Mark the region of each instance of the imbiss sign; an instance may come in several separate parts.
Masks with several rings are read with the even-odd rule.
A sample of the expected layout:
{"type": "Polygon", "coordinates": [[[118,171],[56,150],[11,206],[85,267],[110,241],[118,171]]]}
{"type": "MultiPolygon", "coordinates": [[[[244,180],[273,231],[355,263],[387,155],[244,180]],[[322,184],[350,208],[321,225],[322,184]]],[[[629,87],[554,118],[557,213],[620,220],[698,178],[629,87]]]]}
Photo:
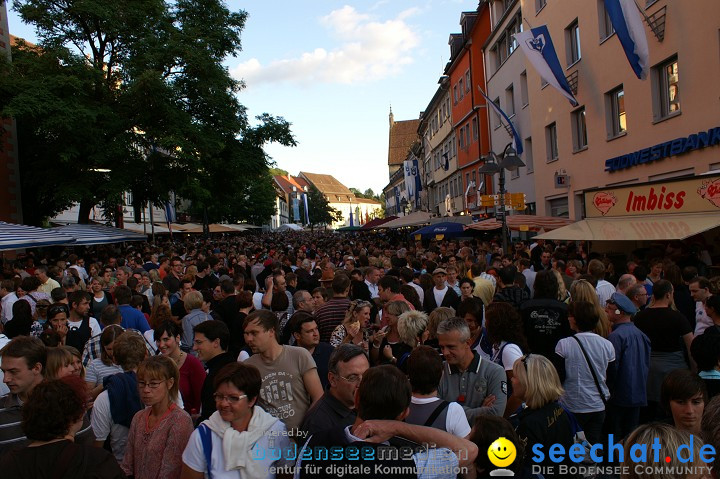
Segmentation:
{"type": "Polygon", "coordinates": [[[611,188],[590,190],[585,192],[585,201],[586,217],[608,217],[662,215],[681,213],[700,213],[704,212],[720,214],[720,175],[704,175],[688,179],[672,180],[611,188]]]}

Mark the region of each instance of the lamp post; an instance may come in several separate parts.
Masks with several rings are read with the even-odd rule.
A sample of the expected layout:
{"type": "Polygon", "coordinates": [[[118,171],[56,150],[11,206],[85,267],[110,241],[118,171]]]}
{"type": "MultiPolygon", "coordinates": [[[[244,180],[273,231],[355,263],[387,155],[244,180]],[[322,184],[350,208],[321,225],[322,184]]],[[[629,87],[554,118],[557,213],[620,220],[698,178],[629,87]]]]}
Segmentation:
{"type": "Polygon", "coordinates": [[[494,152],[490,152],[483,165],[479,168],[478,173],[492,175],[499,173],[499,192],[500,196],[499,200],[502,228],[502,238],[503,254],[507,254],[508,240],[508,235],[505,205],[505,170],[513,171],[525,165],[517,155],[516,151],[510,142],[504,149],[499,158],[494,152]]]}

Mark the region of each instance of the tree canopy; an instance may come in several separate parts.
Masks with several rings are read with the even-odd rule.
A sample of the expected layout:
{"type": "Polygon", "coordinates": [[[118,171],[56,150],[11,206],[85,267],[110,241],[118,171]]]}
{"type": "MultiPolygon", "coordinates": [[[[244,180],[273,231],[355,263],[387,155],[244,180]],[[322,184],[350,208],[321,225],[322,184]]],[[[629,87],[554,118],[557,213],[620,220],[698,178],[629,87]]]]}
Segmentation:
{"type": "Polygon", "coordinates": [[[264,113],[251,122],[237,96],[245,85],[231,77],[221,61],[241,51],[241,33],[248,15],[243,11],[231,12],[222,1],[164,0],[127,0],[123,2],[55,0],[16,0],[14,5],[24,22],[34,25],[40,42],[37,47],[21,43],[13,48],[13,62],[0,65],[0,115],[17,119],[23,210],[27,222],[36,224],[78,202],[81,206],[78,221],[87,222],[91,208],[98,203],[117,205],[123,192],[131,190],[135,204],[165,201],[171,191],[192,202],[192,210],[207,212],[210,221],[235,220],[263,222],[273,214],[274,194],[268,167],[271,161],[262,148],[270,141],[292,146],[296,145],[287,120],[264,113]]]}

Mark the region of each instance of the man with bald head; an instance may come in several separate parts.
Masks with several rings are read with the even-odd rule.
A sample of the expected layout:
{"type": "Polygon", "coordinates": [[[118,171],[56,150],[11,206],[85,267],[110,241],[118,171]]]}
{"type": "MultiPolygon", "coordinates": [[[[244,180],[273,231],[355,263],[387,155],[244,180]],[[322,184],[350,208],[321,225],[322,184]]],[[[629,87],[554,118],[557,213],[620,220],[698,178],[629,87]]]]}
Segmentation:
{"type": "Polygon", "coordinates": [[[630,287],[637,283],[637,281],[634,275],[628,273],[622,275],[619,279],[616,289],[616,291],[621,293],[625,295],[630,287]]]}

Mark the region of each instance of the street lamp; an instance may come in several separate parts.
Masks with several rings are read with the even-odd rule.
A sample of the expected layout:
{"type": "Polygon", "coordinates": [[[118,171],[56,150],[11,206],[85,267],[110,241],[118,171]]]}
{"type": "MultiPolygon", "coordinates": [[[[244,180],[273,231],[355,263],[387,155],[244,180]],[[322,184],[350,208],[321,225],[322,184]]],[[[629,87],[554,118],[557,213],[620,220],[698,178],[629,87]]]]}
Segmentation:
{"type": "Polygon", "coordinates": [[[403,212],[403,216],[407,216],[409,213],[409,203],[407,199],[403,197],[400,202],[400,205],[399,205],[403,212]]]}
{"type": "Polygon", "coordinates": [[[482,174],[493,175],[499,172],[499,192],[500,196],[499,200],[502,228],[502,238],[503,254],[507,254],[508,250],[508,236],[505,206],[505,170],[513,171],[525,165],[517,155],[516,150],[512,147],[512,143],[508,143],[499,158],[493,151],[485,159],[485,163],[477,170],[482,174]]]}

